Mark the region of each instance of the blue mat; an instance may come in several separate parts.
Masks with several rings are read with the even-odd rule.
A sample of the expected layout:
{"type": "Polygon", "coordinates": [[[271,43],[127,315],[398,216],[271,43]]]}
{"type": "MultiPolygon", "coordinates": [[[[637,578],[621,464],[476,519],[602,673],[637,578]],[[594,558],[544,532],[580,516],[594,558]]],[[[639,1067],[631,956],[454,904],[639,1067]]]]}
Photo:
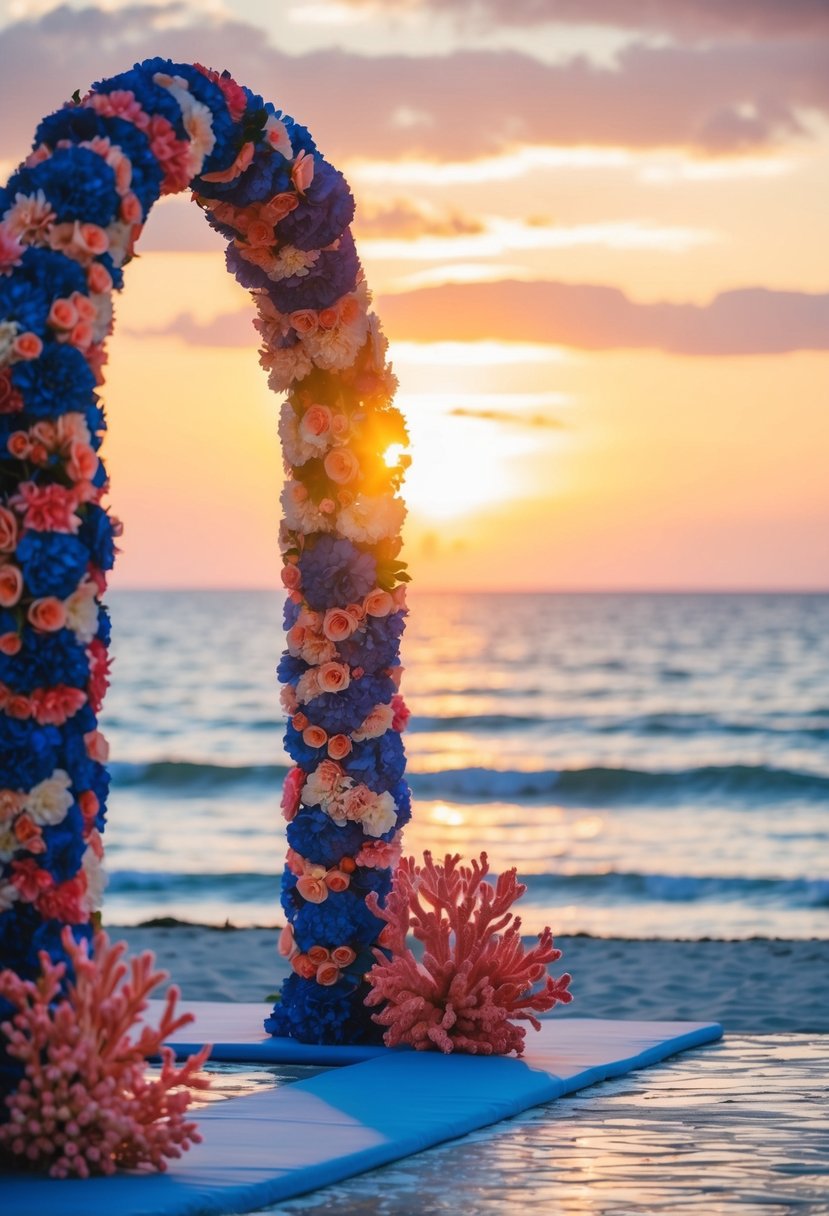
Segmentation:
{"type": "Polygon", "coordinates": [[[657,1062],[684,1049],[708,1043],[722,1036],[721,1026],[711,1023],[655,1023],[551,1018],[537,1034],[530,1031],[526,1059],[469,1057],[382,1050],[373,1058],[321,1073],[305,1081],[216,1104],[197,1112],[204,1140],[162,1175],[119,1175],[113,1178],[62,1182],[5,1175],[0,1181],[3,1216],[211,1216],[252,1211],[398,1159],[598,1082],[657,1062]]]}

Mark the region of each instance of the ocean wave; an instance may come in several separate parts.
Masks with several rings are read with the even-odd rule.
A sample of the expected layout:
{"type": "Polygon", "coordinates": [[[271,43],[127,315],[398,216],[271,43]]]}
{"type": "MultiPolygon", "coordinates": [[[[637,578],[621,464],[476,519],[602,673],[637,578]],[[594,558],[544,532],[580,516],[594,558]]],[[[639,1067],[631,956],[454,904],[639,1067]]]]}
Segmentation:
{"type": "MultiPolygon", "coordinates": [[[[521,876],[528,888],[526,899],[529,903],[570,903],[577,901],[606,904],[654,902],[701,903],[734,902],[772,904],[789,907],[829,908],[829,879],[760,877],[670,875],[610,871],[569,874],[546,873],[521,876]]],[[[256,872],[179,872],[123,869],[113,871],[109,876],[107,894],[137,900],[167,898],[225,897],[240,902],[256,902],[273,898],[276,909],[281,874],[256,872]]]]}
{"type": "MultiPolygon", "coordinates": [[[[453,798],[468,801],[506,800],[519,801],[552,798],[559,804],[603,806],[645,801],[675,803],[721,798],[737,801],[781,801],[798,798],[826,800],[829,795],[829,775],[763,765],[712,765],[667,771],[602,766],[557,770],[500,770],[478,767],[422,773],[409,771],[408,778],[416,795],[428,798],[453,798]]],[[[143,764],[115,763],[112,768],[116,788],[142,787],[150,790],[199,795],[239,787],[278,788],[289,769],[283,765],[220,765],[205,762],[162,760],[143,764]]]]}

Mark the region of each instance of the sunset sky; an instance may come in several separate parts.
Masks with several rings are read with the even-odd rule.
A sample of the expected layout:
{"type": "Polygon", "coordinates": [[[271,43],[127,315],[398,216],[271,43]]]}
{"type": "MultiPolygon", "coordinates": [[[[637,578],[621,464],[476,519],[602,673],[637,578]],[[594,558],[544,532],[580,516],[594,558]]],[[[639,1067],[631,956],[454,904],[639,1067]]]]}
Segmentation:
{"type": "MultiPolygon", "coordinates": [[[[322,151],[345,173],[357,197],[357,244],[388,335],[413,442],[406,553],[417,585],[432,589],[829,588],[829,6],[822,0],[235,0],[86,5],[0,0],[0,166],[4,178],[28,150],[38,118],[93,81],[155,54],[222,67],[308,125],[322,151]]],[[[221,242],[188,200],[160,202],[151,216],[118,306],[105,397],[111,427],[104,451],[112,481],[111,507],[126,525],[115,586],[272,586],[278,582],[278,404],[259,369],[247,295],[225,273],[221,242]]]]}

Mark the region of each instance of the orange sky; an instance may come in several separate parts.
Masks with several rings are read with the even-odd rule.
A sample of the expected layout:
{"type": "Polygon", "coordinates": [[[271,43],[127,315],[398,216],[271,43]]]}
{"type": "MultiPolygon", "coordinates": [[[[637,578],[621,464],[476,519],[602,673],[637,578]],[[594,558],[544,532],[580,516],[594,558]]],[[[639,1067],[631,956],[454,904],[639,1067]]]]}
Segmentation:
{"type": "MultiPolygon", "coordinates": [[[[18,0],[0,16],[3,114],[0,155],[5,172],[26,152],[38,117],[93,80],[152,53],[222,66],[309,125],[320,147],[346,172],[358,199],[358,247],[388,332],[413,441],[406,546],[417,586],[435,588],[829,587],[829,218],[829,22],[814,5],[737,0],[715,11],[702,0],[592,0],[427,2],[271,3],[53,5],[18,0]]],[[[258,368],[247,300],[224,270],[220,242],[186,201],[158,204],[119,303],[105,396],[111,427],[105,450],[113,485],[111,505],[127,527],[114,585],[275,585],[280,470],[276,428],[278,405],[258,368]]]]}

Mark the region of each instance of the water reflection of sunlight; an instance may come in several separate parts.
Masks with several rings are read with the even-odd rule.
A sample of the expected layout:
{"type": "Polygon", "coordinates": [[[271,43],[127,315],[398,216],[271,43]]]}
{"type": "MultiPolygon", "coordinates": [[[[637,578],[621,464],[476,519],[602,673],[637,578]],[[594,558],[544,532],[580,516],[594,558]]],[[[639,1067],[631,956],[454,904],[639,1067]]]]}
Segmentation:
{"type": "Polygon", "coordinates": [[[431,820],[436,823],[451,827],[460,827],[464,825],[465,821],[465,816],[461,809],[457,806],[449,806],[443,803],[436,803],[431,807],[430,814],[431,820]]]}

